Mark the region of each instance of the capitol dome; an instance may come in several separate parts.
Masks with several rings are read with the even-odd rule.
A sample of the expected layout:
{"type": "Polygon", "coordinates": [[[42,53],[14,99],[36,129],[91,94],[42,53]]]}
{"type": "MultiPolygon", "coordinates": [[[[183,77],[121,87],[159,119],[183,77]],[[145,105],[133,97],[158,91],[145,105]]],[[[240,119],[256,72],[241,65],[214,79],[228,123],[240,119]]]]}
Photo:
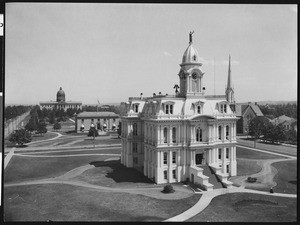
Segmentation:
{"type": "Polygon", "coordinates": [[[64,102],[65,100],[65,93],[62,89],[62,87],[60,87],[60,89],[57,93],[57,102],[64,102]]]}

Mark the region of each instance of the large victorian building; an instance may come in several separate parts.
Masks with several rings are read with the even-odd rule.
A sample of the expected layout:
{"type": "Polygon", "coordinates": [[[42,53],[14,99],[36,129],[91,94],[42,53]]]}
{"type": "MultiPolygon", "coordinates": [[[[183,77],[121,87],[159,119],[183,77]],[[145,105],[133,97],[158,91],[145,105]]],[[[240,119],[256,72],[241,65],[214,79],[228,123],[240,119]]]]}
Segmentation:
{"type": "Polygon", "coordinates": [[[71,109],[76,109],[74,110],[82,109],[82,102],[76,101],[65,101],[65,93],[62,89],[62,87],[60,87],[60,89],[57,93],[56,97],[56,101],[44,101],[40,102],[40,109],[46,108],[47,109],[62,109],[65,111],[70,108],[71,109]]]}
{"type": "Polygon", "coordinates": [[[146,176],[159,184],[177,182],[189,180],[200,185],[207,190],[211,190],[215,187],[210,181],[217,176],[224,186],[232,186],[231,182],[226,179],[230,176],[236,176],[237,172],[236,153],[236,117],[230,106],[234,101],[234,94],[230,80],[230,69],[226,94],[222,96],[210,96],[204,95],[203,80],[204,75],[197,51],[193,46],[191,32],[189,44],[183,56],[180,66],[179,76],[180,92],[176,84],[176,95],[153,95],[153,97],[130,97],[128,102],[121,104],[121,130],[122,146],[121,163],[128,167],[132,167],[140,171],[146,176]]]}

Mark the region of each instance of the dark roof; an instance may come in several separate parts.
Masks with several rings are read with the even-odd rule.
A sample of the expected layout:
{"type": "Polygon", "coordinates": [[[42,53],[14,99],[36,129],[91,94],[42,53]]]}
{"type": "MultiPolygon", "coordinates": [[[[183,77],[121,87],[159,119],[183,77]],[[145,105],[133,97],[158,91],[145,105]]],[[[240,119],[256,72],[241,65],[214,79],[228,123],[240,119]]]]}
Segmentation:
{"type": "Polygon", "coordinates": [[[236,106],[236,115],[240,117],[243,116],[246,111],[250,106],[256,115],[257,116],[263,116],[263,114],[258,106],[258,105],[250,103],[237,103],[236,106]]]}
{"type": "Polygon", "coordinates": [[[109,112],[105,111],[103,112],[83,112],[78,114],[77,117],[78,118],[91,118],[106,117],[118,118],[120,116],[116,114],[113,112],[109,112]]]}

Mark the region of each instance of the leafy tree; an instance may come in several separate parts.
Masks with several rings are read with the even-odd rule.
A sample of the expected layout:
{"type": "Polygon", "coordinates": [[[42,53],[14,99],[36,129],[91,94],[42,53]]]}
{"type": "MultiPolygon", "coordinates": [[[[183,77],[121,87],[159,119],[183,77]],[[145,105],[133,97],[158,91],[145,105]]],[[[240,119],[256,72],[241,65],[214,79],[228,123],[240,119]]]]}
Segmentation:
{"type": "Polygon", "coordinates": [[[289,130],[285,132],[285,140],[289,142],[287,143],[296,144],[297,144],[297,132],[294,130],[289,130]]]}
{"type": "Polygon", "coordinates": [[[25,125],[25,129],[31,132],[37,129],[37,122],[36,118],[30,118],[29,122],[25,125]]]}
{"type": "Polygon", "coordinates": [[[4,116],[5,120],[13,119],[25,113],[30,110],[31,106],[26,106],[21,105],[17,106],[9,106],[5,107],[4,116]]]}
{"type": "Polygon", "coordinates": [[[25,144],[26,143],[27,143],[31,142],[32,138],[31,140],[31,133],[24,129],[18,129],[20,130],[16,130],[10,135],[9,140],[9,141],[13,143],[21,146],[25,144]]]}
{"type": "Polygon", "coordinates": [[[97,137],[99,135],[98,132],[94,126],[91,126],[87,136],[89,137],[93,137],[94,140],[96,136],[97,137]]]}
{"type": "Polygon", "coordinates": [[[51,111],[49,115],[49,122],[50,124],[54,124],[55,122],[55,111],[51,111]]]}
{"type": "Polygon", "coordinates": [[[266,125],[268,122],[268,120],[266,118],[262,117],[255,117],[250,121],[249,126],[249,135],[251,135],[254,139],[254,147],[256,147],[256,140],[260,138],[264,133],[266,129],[266,125]]]}
{"type": "Polygon", "coordinates": [[[72,117],[74,114],[75,112],[76,114],[76,109],[68,108],[66,111],[66,113],[68,117],[72,117]]]}
{"type": "Polygon", "coordinates": [[[60,130],[61,128],[61,124],[57,122],[55,122],[54,126],[53,124],[53,129],[56,130],[60,130]]]}
{"type": "Polygon", "coordinates": [[[38,122],[37,129],[36,133],[41,134],[42,137],[43,135],[43,134],[47,132],[46,123],[44,122],[40,122],[39,124],[38,122]]]}

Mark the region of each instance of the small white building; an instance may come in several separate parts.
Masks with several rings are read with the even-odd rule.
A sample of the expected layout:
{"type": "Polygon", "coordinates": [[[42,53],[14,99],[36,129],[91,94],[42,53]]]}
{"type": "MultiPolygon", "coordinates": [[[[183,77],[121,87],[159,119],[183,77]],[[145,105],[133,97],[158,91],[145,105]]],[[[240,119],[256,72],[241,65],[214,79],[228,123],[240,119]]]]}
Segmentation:
{"type": "Polygon", "coordinates": [[[98,131],[115,131],[118,129],[119,123],[119,115],[113,112],[103,111],[105,112],[82,112],[77,115],[75,115],[75,128],[76,132],[88,132],[92,124],[93,124],[98,131]]]}
{"type": "Polygon", "coordinates": [[[204,73],[201,68],[202,64],[200,63],[198,54],[192,43],[192,33],[190,33],[190,40],[189,45],[184,53],[179,73],[180,91],[176,91],[176,95],[172,96],[168,95],[155,95],[146,98],[142,96],[138,97],[130,97],[128,101],[121,103],[121,129],[122,146],[121,163],[128,167],[133,167],[140,171],[149,178],[153,179],[157,184],[178,182],[187,180],[201,185],[207,190],[212,190],[214,185],[210,183],[210,177],[203,174],[204,171],[214,171],[212,176],[217,176],[222,182],[224,186],[232,186],[231,182],[227,180],[228,176],[237,176],[236,149],[236,123],[237,119],[230,106],[232,102],[227,101],[228,98],[232,100],[234,99],[232,88],[223,96],[204,96],[203,81],[204,73]]]}

